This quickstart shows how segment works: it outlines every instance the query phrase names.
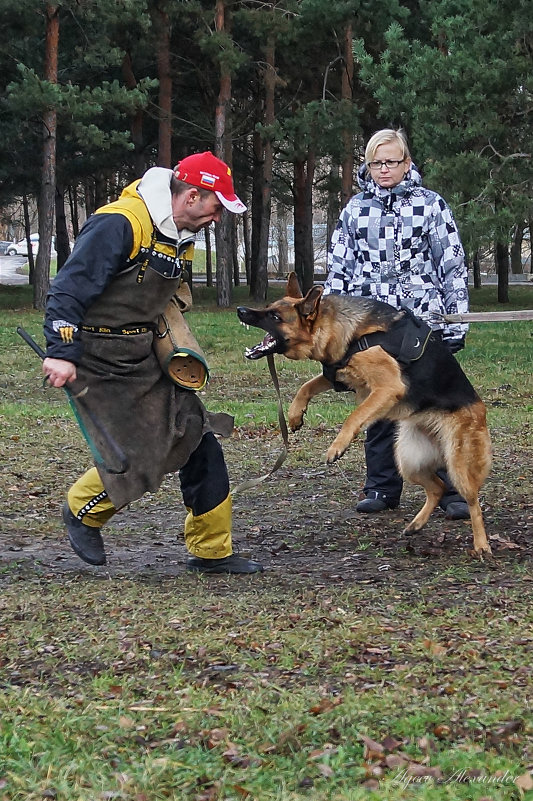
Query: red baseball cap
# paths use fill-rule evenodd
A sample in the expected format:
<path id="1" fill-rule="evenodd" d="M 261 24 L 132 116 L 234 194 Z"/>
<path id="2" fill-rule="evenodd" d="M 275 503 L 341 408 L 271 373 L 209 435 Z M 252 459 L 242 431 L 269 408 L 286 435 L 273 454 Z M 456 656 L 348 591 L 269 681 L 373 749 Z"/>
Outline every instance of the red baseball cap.
<path id="1" fill-rule="evenodd" d="M 174 167 L 174 174 L 177 179 L 193 186 L 206 189 L 214 192 L 222 204 L 231 212 L 239 214 L 246 211 L 246 207 L 235 193 L 230 169 L 226 163 L 216 157 L 209 150 L 205 152 L 191 155 L 184 158 Z"/>

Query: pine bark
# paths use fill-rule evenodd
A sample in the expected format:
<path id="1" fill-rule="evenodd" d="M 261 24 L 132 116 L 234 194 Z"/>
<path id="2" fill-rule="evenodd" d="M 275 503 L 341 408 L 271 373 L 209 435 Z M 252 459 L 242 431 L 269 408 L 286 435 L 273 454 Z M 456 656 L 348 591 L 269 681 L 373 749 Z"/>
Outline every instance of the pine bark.
<path id="1" fill-rule="evenodd" d="M 56 107 L 51 106 L 45 110 L 43 117 L 43 138 L 41 184 L 38 206 L 39 216 L 39 248 L 36 261 L 33 288 L 33 304 L 36 309 L 44 309 L 50 281 L 50 256 L 54 217 L 55 202 L 56 168 L 57 116 Z M 44 71 L 44 80 L 57 85 L 58 69 L 59 20 L 59 5 L 47 3 L 45 8 L 46 32 Z"/>
<path id="2" fill-rule="evenodd" d="M 171 26 L 168 14 L 163 4 L 155 7 L 152 13 L 157 33 L 157 65 L 159 85 L 159 115 L 158 138 L 158 153 L 157 164 L 162 167 L 171 168 L 172 114 L 172 85 L 170 47 Z"/>
<path id="3" fill-rule="evenodd" d="M 232 273 L 232 223 L 229 212 L 224 209 L 220 222 L 215 224 L 215 232 L 217 263 L 216 267 L 217 283 L 217 305 L 221 307 L 229 307 L 232 299 L 231 277 Z M 231 167 L 231 140 L 229 134 L 229 112 L 231 97 L 231 72 L 222 59 L 220 65 L 220 78 L 219 91 L 215 115 L 215 155 L 224 161 Z M 227 17 L 225 0 L 217 0 L 215 12 L 215 25 L 217 32 L 227 30 Z"/>

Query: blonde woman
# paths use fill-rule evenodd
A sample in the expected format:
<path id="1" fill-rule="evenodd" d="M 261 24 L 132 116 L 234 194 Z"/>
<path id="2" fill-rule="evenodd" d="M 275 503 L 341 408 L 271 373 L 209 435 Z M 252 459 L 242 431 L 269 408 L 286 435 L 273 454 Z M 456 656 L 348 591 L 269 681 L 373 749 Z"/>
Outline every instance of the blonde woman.
<path id="1" fill-rule="evenodd" d="M 328 260 L 329 271 L 324 293 L 372 297 L 398 308 L 404 306 L 442 332 L 443 339 L 454 353 L 463 348 L 468 325 L 434 324 L 432 316 L 434 312 L 442 314 L 463 313 L 468 311 L 467 269 L 461 240 L 450 208 L 437 193 L 422 186 L 421 177 L 411 158 L 406 138 L 402 130 L 384 129 L 373 134 L 366 147 L 364 163 L 358 171 L 358 182 L 362 191 L 351 198 L 341 213 L 331 243 Z M 398 507 L 403 483 L 394 460 L 395 423 L 379 421 L 368 428 L 365 444 L 367 472 L 363 499 L 355 506 L 358 512 L 375 513 Z M 465 519 L 469 517 L 467 504 L 451 485 L 445 472 L 438 472 L 449 488 L 439 503 L 449 519 Z"/>

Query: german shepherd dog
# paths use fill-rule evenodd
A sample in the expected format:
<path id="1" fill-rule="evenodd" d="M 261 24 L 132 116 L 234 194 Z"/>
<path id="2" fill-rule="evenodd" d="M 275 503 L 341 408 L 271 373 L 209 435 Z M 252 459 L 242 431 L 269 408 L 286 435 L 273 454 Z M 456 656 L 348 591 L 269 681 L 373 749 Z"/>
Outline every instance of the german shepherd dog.
<path id="1" fill-rule="evenodd" d="M 408 535 L 419 531 L 427 522 L 445 490 L 445 484 L 436 473 L 444 467 L 456 488 L 467 501 L 473 530 L 473 556 L 490 558 L 491 549 L 487 540 L 478 494 L 491 466 L 491 444 L 486 422 L 485 406 L 439 335 L 410 313 L 372 299 L 332 295 L 322 296 L 323 288 L 314 285 L 303 298 L 295 273 L 290 273 L 285 297 L 262 309 L 239 307 L 236 312 L 242 323 L 263 329 L 267 333 L 262 342 L 246 351 L 246 357 L 255 360 L 277 352 L 293 360 L 311 359 L 323 363 L 323 374 L 301 385 L 290 406 L 287 421 L 292 432 L 300 428 L 310 400 L 315 396 L 334 387 L 354 391 L 359 404 L 348 416 L 326 454 L 326 463 L 331 464 L 342 456 L 361 429 L 383 418 L 399 422 L 395 455 L 401 477 L 425 488 L 426 502 L 404 531 Z M 414 325 L 410 334 L 402 333 L 409 318 Z M 392 355 L 386 349 L 388 341 L 398 353 Z"/>

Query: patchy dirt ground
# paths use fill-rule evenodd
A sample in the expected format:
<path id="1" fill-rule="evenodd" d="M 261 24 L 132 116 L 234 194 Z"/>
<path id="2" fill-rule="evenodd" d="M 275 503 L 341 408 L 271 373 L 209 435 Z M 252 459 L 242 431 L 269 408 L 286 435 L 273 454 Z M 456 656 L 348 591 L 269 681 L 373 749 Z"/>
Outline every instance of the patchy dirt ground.
<path id="1" fill-rule="evenodd" d="M 354 512 L 363 480 L 362 447 L 356 444 L 338 464 L 326 468 L 321 458 L 331 437 L 329 430 L 301 434 L 297 451 L 290 453 L 282 468 L 259 485 L 234 496 L 234 548 L 262 561 L 269 577 L 276 582 L 312 586 L 334 583 L 390 584 L 413 591 L 443 574 L 451 582 L 457 569 L 468 569 L 474 581 L 505 585 L 516 585 L 527 574 L 533 550 L 533 500 L 532 495 L 533 455 L 530 449 L 496 448 L 493 470 L 482 491 L 482 503 L 488 535 L 495 555 L 492 567 L 475 561 L 467 554 L 471 544 L 470 521 L 447 521 L 440 510 L 435 511 L 424 531 L 409 540 L 401 534 L 405 525 L 421 506 L 423 494 L 419 488 L 406 486 L 399 509 L 377 515 L 362 515 Z M 118 515 L 104 530 L 109 565 L 96 569 L 80 561 L 69 547 L 59 517 L 64 492 L 70 483 L 53 463 L 49 466 L 51 483 L 28 489 L 22 481 L 7 488 L 9 501 L 0 515 L 0 583 L 31 575 L 55 579 L 67 574 L 92 575 L 96 577 L 134 576 L 155 580 L 185 573 L 186 552 L 182 536 L 184 513 L 177 478 L 168 477 L 158 494 L 144 498 Z M 238 431 L 224 447 L 233 484 L 271 469 L 281 444 L 279 436 L 271 430 L 256 436 L 250 431 Z M 228 580 L 224 577 L 211 577 L 210 581 Z"/>

